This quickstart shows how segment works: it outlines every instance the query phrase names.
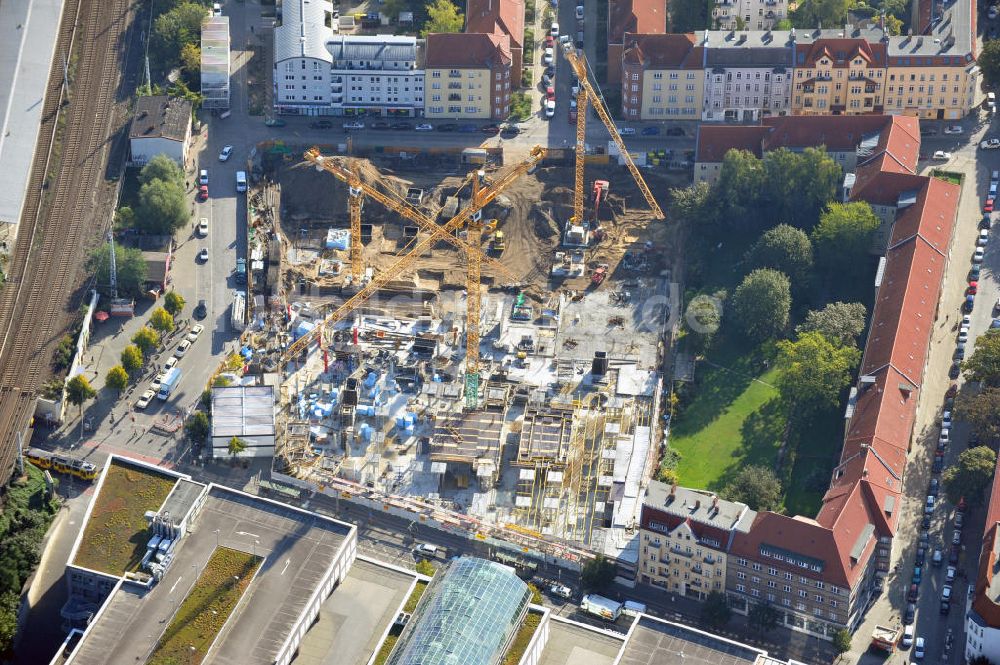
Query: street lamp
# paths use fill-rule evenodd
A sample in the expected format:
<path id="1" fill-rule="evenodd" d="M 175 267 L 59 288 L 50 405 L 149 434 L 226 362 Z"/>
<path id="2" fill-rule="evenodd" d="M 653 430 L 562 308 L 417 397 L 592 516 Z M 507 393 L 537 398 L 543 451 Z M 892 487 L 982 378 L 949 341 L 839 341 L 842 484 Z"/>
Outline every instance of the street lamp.
<path id="1" fill-rule="evenodd" d="M 216 536 L 216 548 L 218 549 L 220 546 L 220 537 L 221 529 L 215 529 L 214 532 Z"/>
<path id="2" fill-rule="evenodd" d="M 256 545 L 260 544 L 258 539 L 254 539 L 253 541 L 252 548 L 252 553 L 254 558 L 256 558 Z"/>

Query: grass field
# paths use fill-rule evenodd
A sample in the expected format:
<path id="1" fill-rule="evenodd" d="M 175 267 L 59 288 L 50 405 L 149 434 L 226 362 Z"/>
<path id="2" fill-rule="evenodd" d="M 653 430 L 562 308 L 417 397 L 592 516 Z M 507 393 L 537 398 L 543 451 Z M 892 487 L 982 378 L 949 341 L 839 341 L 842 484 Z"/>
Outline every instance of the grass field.
<path id="1" fill-rule="evenodd" d="M 677 468 L 680 485 L 688 487 L 718 490 L 724 485 L 733 471 L 747 464 L 773 466 L 785 427 L 786 418 L 777 400 L 778 392 L 773 383 L 777 373 L 773 368 L 764 372 L 763 355 L 745 352 L 721 339 L 720 344 L 707 361 L 699 362 L 697 384 L 690 387 L 694 397 L 682 410 L 672 426 L 670 446 L 682 456 Z"/>
<path id="2" fill-rule="evenodd" d="M 146 510 L 158 510 L 174 485 L 175 479 L 141 468 L 116 462 L 109 469 L 85 529 L 74 563 L 80 566 L 118 576 L 127 571 L 135 571 L 144 554 L 149 535 L 145 515 Z"/>
<path id="3" fill-rule="evenodd" d="M 245 592 L 263 559 L 248 553 L 224 547 L 215 550 L 194 586 L 177 611 L 147 662 L 151 665 L 176 665 L 201 663 L 212 643 Z"/>

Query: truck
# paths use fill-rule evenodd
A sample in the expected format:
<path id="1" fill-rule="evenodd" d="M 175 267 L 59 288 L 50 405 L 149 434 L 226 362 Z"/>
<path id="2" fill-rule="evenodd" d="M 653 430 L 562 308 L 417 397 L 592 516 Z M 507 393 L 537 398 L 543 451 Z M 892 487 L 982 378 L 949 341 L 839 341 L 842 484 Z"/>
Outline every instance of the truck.
<path id="1" fill-rule="evenodd" d="M 156 397 L 163 402 L 168 399 L 180 381 L 182 373 L 180 368 L 175 366 L 166 372 L 161 382 L 159 391 Z"/>
<path id="2" fill-rule="evenodd" d="M 877 625 L 873 629 L 871 644 L 871 648 L 889 653 L 893 653 L 899 638 L 899 630 L 895 628 Z"/>
<path id="3" fill-rule="evenodd" d="M 610 621 L 615 621 L 621 616 L 624 604 L 595 594 L 584 595 L 581 601 L 580 606 L 581 611 L 604 619 Z"/>

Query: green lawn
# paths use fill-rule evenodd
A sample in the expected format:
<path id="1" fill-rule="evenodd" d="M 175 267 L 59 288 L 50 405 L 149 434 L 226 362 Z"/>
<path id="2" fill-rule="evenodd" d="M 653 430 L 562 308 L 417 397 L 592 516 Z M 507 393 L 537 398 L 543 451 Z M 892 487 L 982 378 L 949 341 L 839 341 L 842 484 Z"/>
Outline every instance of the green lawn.
<path id="1" fill-rule="evenodd" d="M 248 553 L 224 547 L 215 550 L 194 586 L 181 605 L 147 661 L 151 665 L 180 665 L 188 663 L 195 665 L 202 662 L 208 649 L 245 592 L 263 559 Z"/>
<path id="2" fill-rule="evenodd" d="M 145 551 L 150 536 L 145 517 L 145 511 L 159 509 L 175 483 L 175 478 L 159 474 L 151 470 L 115 462 L 109 469 L 94 505 L 74 562 L 77 565 L 117 576 L 136 569 Z"/>
<path id="3" fill-rule="evenodd" d="M 733 471 L 746 463 L 773 466 L 787 420 L 777 400 L 778 392 L 773 384 L 777 374 L 775 369 L 765 369 L 766 352 L 743 348 L 740 343 L 720 338 L 715 343 L 707 359 L 698 363 L 696 384 L 687 387 L 693 394 L 690 402 L 681 408 L 671 430 L 670 447 L 682 455 L 677 470 L 680 484 L 687 487 L 719 490 Z"/>

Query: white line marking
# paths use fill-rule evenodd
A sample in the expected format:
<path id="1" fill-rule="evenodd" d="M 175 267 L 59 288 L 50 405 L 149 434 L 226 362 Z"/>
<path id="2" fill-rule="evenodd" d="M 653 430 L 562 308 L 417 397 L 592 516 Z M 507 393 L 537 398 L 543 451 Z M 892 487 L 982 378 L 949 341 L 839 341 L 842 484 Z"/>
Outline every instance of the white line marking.
<path id="1" fill-rule="evenodd" d="M 175 582 L 170 589 L 168 593 L 168 595 L 173 593 L 178 584 L 182 581 L 183 577 L 179 577 Z"/>
<path id="2" fill-rule="evenodd" d="M 288 559 L 285 564 L 281 573 L 281 575 L 285 575 L 284 574 L 287 570 L 290 564 L 290 559 Z"/>

